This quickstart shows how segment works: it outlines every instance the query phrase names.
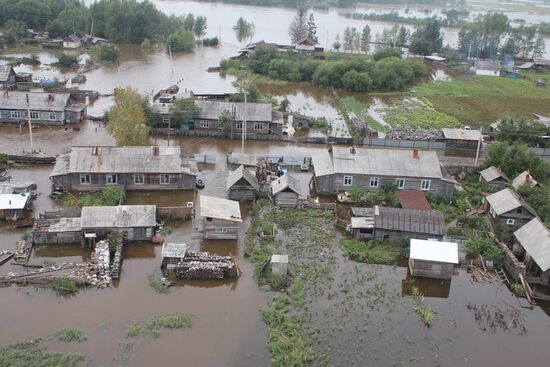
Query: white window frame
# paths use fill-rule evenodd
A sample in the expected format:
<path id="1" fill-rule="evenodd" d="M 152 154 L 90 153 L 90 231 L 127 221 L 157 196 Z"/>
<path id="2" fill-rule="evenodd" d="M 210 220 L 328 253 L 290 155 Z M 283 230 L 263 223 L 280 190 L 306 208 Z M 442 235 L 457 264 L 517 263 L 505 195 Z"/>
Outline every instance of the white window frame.
<path id="1" fill-rule="evenodd" d="M 509 218 L 506 220 L 506 224 L 511 226 L 515 225 L 515 219 L 511 218 Z"/>
<path id="2" fill-rule="evenodd" d="M 369 182 L 369 188 L 379 188 L 380 186 L 380 178 L 378 177 L 370 177 Z"/>
<path id="3" fill-rule="evenodd" d="M 237 121 L 235 124 L 235 128 L 238 129 L 242 129 L 243 127 L 243 122 L 241 121 Z"/>
<path id="4" fill-rule="evenodd" d="M 118 179 L 117 174 L 107 174 L 106 177 L 106 184 L 109 185 L 117 185 L 118 183 Z"/>
<path id="5" fill-rule="evenodd" d="M 134 174 L 134 184 L 139 185 L 143 185 L 144 183 L 144 175 L 142 174 Z"/>
<path id="6" fill-rule="evenodd" d="M 405 179 L 403 178 L 396 178 L 395 181 L 396 188 L 399 190 L 403 190 L 405 186 Z"/>
<path id="7" fill-rule="evenodd" d="M 199 126 L 202 128 L 209 128 L 209 121 L 202 120 L 199 122 Z"/>
<path id="8" fill-rule="evenodd" d="M 24 114 L 20 111 L 11 111 L 10 114 L 10 118 L 13 119 L 22 119 L 24 118 Z"/>
<path id="9" fill-rule="evenodd" d="M 48 117 L 49 120 L 56 120 L 56 113 L 54 112 L 49 112 Z"/>
<path id="10" fill-rule="evenodd" d="M 166 185 L 170 184 L 170 175 L 168 174 L 161 174 L 160 177 L 159 181 L 161 185 Z M 166 180 L 167 177 L 167 182 Z"/>
<path id="11" fill-rule="evenodd" d="M 254 130 L 263 130 L 264 128 L 264 123 L 262 122 L 255 122 L 254 125 Z"/>
<path id="12" fill-rule="evenodd" d="M 431 180 L 427 179 L 423 179 L 422 181 L 421 179 L 421 190 L 424 191 L 430 191 L 431 185 Z"/>
<path id="13" fill-rule="evenodd" d="M 343 186 L 352 186 L 353 184 L 353 176 L 349 175 L 347 175 L 343 177 Z"/>
<path id="14" fill-rule="evenodd" d="M 216 233 L 227 233 L 228 231 L 229 230 L 225 227 L 216 227 L 215 230 Z"/>
<path id="15" fill-rule="evenodd" d="M 38 120 L 39 118 L 39 112 L 37 111 L 30 111 L 30 119 L 33 120 Z"/>
<path id="16" fill-rule="evenodd" d="M 83 185 L 90 185 L 91 183 L 91 174 L 80 174 L 80 184 Z"/>

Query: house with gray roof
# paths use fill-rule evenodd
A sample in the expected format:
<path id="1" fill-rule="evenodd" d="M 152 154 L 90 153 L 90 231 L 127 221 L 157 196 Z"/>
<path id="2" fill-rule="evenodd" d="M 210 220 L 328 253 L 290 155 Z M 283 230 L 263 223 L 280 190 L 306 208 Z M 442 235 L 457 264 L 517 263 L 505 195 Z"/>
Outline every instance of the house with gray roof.
<path id="1" fill-rule="evenodd" d="M 535 210 L 526 203 L 519 195 L 509 188 L 507 188 L 490 195 L 484 198 L 484 205 L 490 221 L 496 233 L 505 241 L 510 239 L 513 232 L 537 216 Z"/>
<path id="2" fill-rule="evenodd" d="M 259 194 L 261 188 L 255 175 L 253 172 L 245 168 L 243 164 L 235 170 L 229 172 L 226 184 L 226 188 L 228 191 L 228 196 L 230 200 L 245 201 L 253 201 Z"/>
<path id="3" fill-rule="evenodd" d="M 490 192 L 494 192 L 499 191 L 507 187 L 509 180 L 507 176 L 498 168 L 494 166 L 492 166 L 480 171 L 480 175 L 479 182 L 482 184 L 487 186 Z"/>
<path id="4" fill-rule="evenodd" d="M 329 151 L 325 151 L 312 157 L 314 172 L 312 182 L 318 194 L 336 194 L 350 189 L 355 186 L 368 189 L 378 189 L 386 185 L 394 185 L 399 190 L 419 190 L 440 195 L 449 196 L 453 194 L 456 182 L 447 173 L 440 164 L 436 151 L 423 151 L 415 149 L 392 149 L 353 147 L 339 147 L 335 146 Z"/>
<path id="5" fill-rule="evenodd" d="M 203 239 L 238 239 L 238 230 L 242 220 L 241 212 L 239 202 L 211 196 L 200 195 L 200 216 L 202 217 L 203 231 Z"/>
<path id="6" fill-rule="evenodd" d="M 446 152 L 457 150 L 477 150 L 478 146 L 482 147 L 481 146 L 482 142 L 482 134 L 480 130 L 476 130 L 456 128 L 442 128 L 441 130 L 445 139 L 445 148 Z"/>
<path id="7" fill-rule="evenodd" d="M 0 121 L 5 122 L 16 122 L 18 123 L 27 122 L 29 118 L 33 122 L 60 124 L 78 124 L 85 117 L 87 109 L 87 104 L 78 103 L 69 93 L 57 93 L 57 94 L 41 92 L 6 91 L 0 95 Z"/>
<path id="8" fill-rule="evenodd" d="M 275 205 L 279 207 L 286 208 L 294 208 L 298 206 L 299 198 L 300 200 L 303 196 L 299 181 L 295 178 L 287 174 L 286 174 L 271 181 L 269 195 Z"/>
<path id="9" fill-rule="evenodd" d="M 537 181 L 530 175 L 529 171 L 526 170 L 521 173 L 512 180 L 512 186 L 516 191 L 521 187 L 523 186 L 532 187 L 539 185 L 538 181 Z"/>
<path id="10" fill-rule="evenodd" d="M 105 239 L 109 234 L 120 235 L 125 234 L 129 241 L 150 241 L 155 234 L 156 220 L 156 205 L 120 205 L 118 206 L 97 206 L 83 207 L 81 213 L 80 223 L 83 234 L 85 238 L 94 238 L 97 240 Z"/>
<path id="11" fill-rule="evenodd" d="M 530 283 L 546 286 L 550 286 L 550 231 L 542 222 L 539 218 L 535 218 L 514 232 L 516 243 L 514 247 L 514 251 L 523 261 L 526 266 L 526 280 Z"/>
<path id="12" fill-rule="evenodd" d="M 473 70 L 476 75 L 489 76 L 500 76 L 501 68 L 501 64 L 500 60 L 480 59 L 474 60 Z"/>
<path id="13" fill-rule="evenodd" d="M 15 85 L 16 81 L 16 74 L 12 67 L 8 65 L 0 65 L 0 89 L 2 89 Z"/>
<path id="14" fill-rule="evenodd" d="M 61 186 L 70 191 L 94 191 L 110 186 L 124 187 L 128 190 L 194 190 L 198 170 L 194 158 L 182 157 L 179 146 L 135 146 L 129 147 L 95 146 L 84 147 L 73 147 L 69 153 L 58 156 L 56 163 L 50 175 L 53 186 Z"/>

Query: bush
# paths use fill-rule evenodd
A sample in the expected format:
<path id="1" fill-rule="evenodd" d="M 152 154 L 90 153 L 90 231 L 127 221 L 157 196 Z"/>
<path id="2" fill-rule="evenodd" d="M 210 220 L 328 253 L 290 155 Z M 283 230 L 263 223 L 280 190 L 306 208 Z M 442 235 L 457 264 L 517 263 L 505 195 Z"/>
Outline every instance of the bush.
<path id="1" fill-rule="evenodd" d="M 116 45 L 112 44 L 105 44 L 100 47 L 99 52 L 99 57 L 101 61 L 113 62 L 118 60 L 120 56 L 120 51 L 118 47 Z"/>
<path id="2" fill-rule="evenodd" d="M 142 42 L 141 44 L 141 48 L 150 48 L 151 44 L 149 39 L 147 38 L 145 38 Z"/>
<path id="3" fill-rule="evenodd" d="M 465 247 L 467 255 L 478 257 L 480 254 L 485 259 L 496 261 L 502 260 L 503 253 L 501 249 L 491 240 L 486 238 L 470 238 L 466 243 Z"/>
<path id="4" fill-rule="evenodd" d="M 69 197 L 65 200 L 64 205 L 70 207 L 97 206 L 113 206 L 118 205 L 124 195 L 123 190 L 117 187 L 111 186 L 103 189 L 98 193 L 93 193 L 82 196 L 79 198 L 73 196 Z"/>
<path id="5" fill-rule="evenodd" d="M 71 67 L 77 64 L 78 60 L 77 56 L 67 55 L 62 53 L 57 55 L 57 61 L 54 65 L 61 67 Z"/>
<path id="6" fill-rule="evenodd" d="M 514 293 L 519 296 L 521 297 L 525 296 L 525 290 L 521 283 L 516 282 L 511 284 L 511 288 L 513 292 Z"/>
<path id="7" fill-rule="evenodd" d="M 274 59 L 270 61 L 268 68 L 268 76 L 273 79 L 285 80 L 288 81 L 297 82 L 301 80 L 300 70 L 300 66 L 299 62 L 290 60 L 282 59 Z"/>
<path id="8" fill-rule="evenodd" d="M 196 45 L 195 41 L 195 37 L 193 32 L 184 30 L 178 30 L 169 35 L 166 42 L 168 47 L 170 47 L 172 52 L 181 51 L 192 51 Z"/>
<path id="9" fill-rule="evenodd" d="M 369 263 L 384 264 L 393 264 L 397 262 L 400 257 L 401 243 L 397 242 L 387 241 L 381 243 L 374 241 L 363 242 L 361 241 L 345 239 L 341 241 L 343 248 L 344 254 L 354 261 Z"/>
<path id="10" fill-rule="evenodd" d="M 363 72 L 361 73 L 354 70 L 349 70 L 344 76 L 342 80 L 343 88 L 349 91 L 356 92 L 367 92 L 372 90 L 372 80 L 367 72 Z"/>
<path id="11" fill-rule="evenodd" d="M 397 48 L 384 48 L 382 49 L 377 51 L 373 54 L 373 58 L 376 62 L 383 59 L 392 57 L 401 58 L 401 53 L 399 49 Z"/>
<path id="12" fill-rule="evenodd" d="M 214 47 L 219 45 L 219 41 L 218 37 L 213 37 L 211 38 L 205 38 L 202 40 L 203 46 L 205 46 Z"/>
<path id="13" fill-rule="evenodd" d="M 86 334 L 82 329 L 74 327 L 70 327 L 61 330 L 52 335 L 58 339 L 58 340 L 66 342 L 76 342 L 81 343 L 87 340 L 87 336 Z"/>

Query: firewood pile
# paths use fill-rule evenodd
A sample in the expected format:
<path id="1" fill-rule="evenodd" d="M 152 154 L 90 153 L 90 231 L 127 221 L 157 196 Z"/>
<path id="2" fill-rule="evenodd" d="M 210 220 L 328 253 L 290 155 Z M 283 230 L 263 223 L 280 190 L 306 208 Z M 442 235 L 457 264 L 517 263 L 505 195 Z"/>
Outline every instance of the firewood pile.
<path id="1" fill-rule="evenodd" d="M 214 255 L 204 252 L 187 252 L 183 260 L 179 263 L 175 274 L 180 278 L 185 279 L 212 279 L 235 278 L 237 277 L 237 270 L 235 262 L 228 256 L 222 256 Z"/>
<path id="2" fill-rule="evenodd" d="M 468 265 L 468 271 L 470 274 L 473 281 L 480 283 L 500 283 L 502 280 L 492 271 L 488 271 L 481 268 L 475 265 Z"/>
<path id="3" fill-rule="evenodd" d="M 98 279 L 102 282 L 107 284 L 111 284 L 110 259 L 109 241 L 101 241 L 96 244 L 94 252 L 92 253 L 89 272 L 97 274 Z"/>
<path id="4" fill-rule="evenodd" d="M 117 239 L 117 244 L 113 260 L 112 268 L 111 269 L 111 277 L 114 279 L 118 279 L 120 275 L 120 270 L 122 258 L 122 252 L 123 246 L 125 241 L 123 236 L 119 236 Z"/>
<path id="5" fill-rule="evenodd" d="M 437 141 L 444 140 L 444 136 L 442 131 L 438 130 L 424 130 L 402 129 L 395 129 L 390 131 L 386 135 L 386 139 L 401 140 L 408 140 L 431 141 Z"/>
<path id="6" fill-rule="evenodd" d="M 256 177 L 259 183 L 263 184 L 267 182 L 267 178 L 270 172 L 266 161 L 264 158 L 260 158 L 259 157 L 258 162 L 256 169 Z"/>

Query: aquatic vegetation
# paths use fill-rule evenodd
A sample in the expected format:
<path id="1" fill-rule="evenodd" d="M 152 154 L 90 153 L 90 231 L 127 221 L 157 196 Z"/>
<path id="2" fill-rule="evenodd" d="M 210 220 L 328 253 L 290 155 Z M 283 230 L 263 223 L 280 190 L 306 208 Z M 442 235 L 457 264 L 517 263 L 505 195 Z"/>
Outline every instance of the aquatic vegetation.
<path id="1" fill-rule="evenodd" d="M 424 323 L 425 325 L 429 327 L 432 325 L 433 317 L 433 312 L 428 305 L 421 305 L 414 308 L 415 312 L 419 314 L 421 319 Z"/>
<path id="2" fill-rule="evenodd" d="M 74 342 L 81 343 L 87 340 L 87 336 L 85 332 L 81 329 L 76 327 L 68 327 L 57 332 L 51 335 L 61 341 L 68 342 Z"/>
<path id="3" fill-rule="evenodd" d="M 512 292 L 521 297 L 525 296 L 525 288 L 520 283 L 516 282 L 511 284 L 511 288 Z"/>
<path id="4" fill-rule="evenodd" d="M 399 260 L 401 252 L 402 244 L 397 242 L 389 241 L 380 242 L 372 241 L 367 242 L 347 239 L 342 239 L 340 243 L 346 256 L 355 261 L 380 264 L 394 264 Z"/>
<path id="5" fill-rule="evenodd" d="M 54 290 L 60 295 L 74 294 L 78 292 L 80 284 L 76 280 L 72 279 L 64 278 L 53 278 L 51 281 L 51 285 Z"/>
<path id="6" fill-rule="evenodd" d="M 84 355 L 79 353 L 60 353 L 48 351 L 44 346 L 40 345 L 42 338 L 34 338 L 20 342 L 0 347 L 0 366 L 5 367 L 26 367 L 30 366 L 37 367 L 75 367 L 85 360 Z"/>
<path id="7" fill-rule="evenodd" d="M 167 284 L 166 284 L 153 273 L 149 273 L 148 276 L 149 285 L 158 293 L 164 294 L 170 292 L 170 289 Z"/>
<path id="8" fill-rule="evenodd" d="M 126 332 L 126 338 L 133 338 L 139 336 L 155 337 L 159 338 L 161 329 L 165 328 L 172 329 L 191 328 L 193 323 L 191 315 L 181 314 L 172 314 L 174 315 L 154 316 L 143 325 L 135 324 L 129 327 Z"/>

